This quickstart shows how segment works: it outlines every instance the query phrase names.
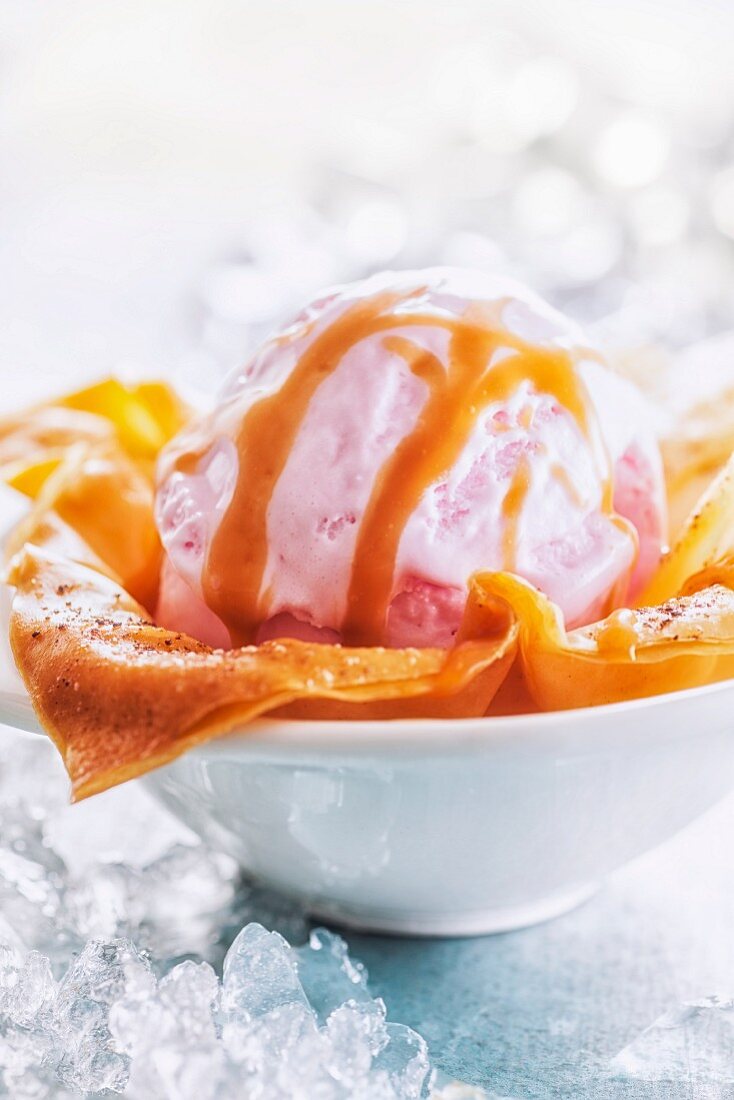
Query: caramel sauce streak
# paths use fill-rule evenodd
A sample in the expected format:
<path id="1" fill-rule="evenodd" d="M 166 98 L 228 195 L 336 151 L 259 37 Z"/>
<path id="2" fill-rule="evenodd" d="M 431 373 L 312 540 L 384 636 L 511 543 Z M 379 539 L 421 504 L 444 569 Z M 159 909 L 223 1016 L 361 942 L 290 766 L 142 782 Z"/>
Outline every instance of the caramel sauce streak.
<path id="1" fill-rule="evenodd" d="M 599 653 L 614 658 L 629 660 L 633 655 L 640 638 L 636 626 L 637 620 L 634 612 L 626 609 L 620 609 L 609 615 L 595 632 L 594 637 Z"/>
<path id="2" fill-rule="evenodd" d="M 519 525 L 523 512 L 523 507 L 531 487 L 531 468 L 528 456 L 523 454 L 512 477 L 511 483 L 503 501 L 502 512 L 504 522 L 503 541 L 503 570 L 512 572 L 516 567 L 516 555 Z"/>
<path id="3" fill-rule="evenodd" d="M 301 424 L 316 390 L 337 368 L 347 349 L 375 331 L 380 321 L 394 326 L 394 319 L 380 315 L 392 309 L 401 298 L 395 294 L 385 294 L 355 304 L 324 330 L 302 354 L 297 364 L 278 391 L 254 404 L 243 419 L 236 441 L 239 458 L 239 470 L 233 497 L 211 545 L 204 574 L 206 602 L 228 626 L 234 646 L 250 642 L 259 617 L 260 591 L 267 560 L 267 510 L 276 484 L 285 466 Z"/>
<path id="4" fill-rule="evenodd" d="M 445 371 L 444 365 L 436 356 L 406 337 L 395 335 L 387 335 L 383 341 L 383 345 L 386 350 L 403 358 L 408 365 L 414 375 L 424 381 L 432 389 L 438 388 L 444 379 Z"/>
<path id="5" fill-rule="evenodd" d="M 584 497 L 574 482 L 568 470 L 561 463 L 554 463 L 551 468 L 551 474 L 554 480 L 562 486 L 569 498 L 575 506 L 579 508 L 583 507 L 586 502 Z"/>
<path id="6" fill-rule="evenodd" d="M 398 547 L 405 526 L 427 488 L 456 461 L 473 426 L 477 410 L 466 399 L 485 367 L 494 347 L 494 336 L 489 330 L 457 325 L 450 343 L 450 364 L 448 374 L 442 369 L 440 380 L 434 380 L 415 427 L 401 442 L 380 471 L 361 522 L 354 555 L 345 621 L 342 625 L 342 636 L 349 645 L 373 644 L 383 633 L 387 608 L 391 597 Z"/>

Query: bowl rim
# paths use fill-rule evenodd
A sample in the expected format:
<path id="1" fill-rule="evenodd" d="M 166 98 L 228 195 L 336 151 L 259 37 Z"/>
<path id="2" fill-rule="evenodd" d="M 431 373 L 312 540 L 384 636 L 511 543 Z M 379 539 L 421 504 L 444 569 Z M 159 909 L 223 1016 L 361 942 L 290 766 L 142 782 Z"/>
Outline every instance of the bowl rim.
<path id="1" fill-rule="evenodd" d="M 558 749 L 559 741 L 567 748 L 600 749 L 602 736 L 619 744 L 631 735 L 639 745 L 641 726 L 647 743 L 703 733 L 710 728 L 712 714 L 719 719 L 733 713 L 725 704 L 729 695 L 734 704 L 734 678 L 715 683 L 636 699 L 581 708 L 513 715 L 466 718 L 334 719 L 289 719 L 264 715 L 189 749 L 185 755 L 273 750 L 279 754 L 294 750 L 306 752 L 401 752 L 425 749 L 443 751 L 486 750 L 496 746 Z M 0 723 L 32 734 L 44 732 L 24 688 L 0 692 Z M 669 725 L 661 720 L 663 713 L 676 711 L 676 721 Z"/>
<path id="2" fill-rule="evenodd" d="M 556 752 L 559 747 L 596 751 L 613 741 L 616 746 L 630 738 L 639 744 L 642 725 L 647 744 L 709 732 L 713 715 L 720 719 L 731 712 L 720 697 L 734 699 L 734 678 L 716 683 L 653 696 L 583 708 L 525 714 L 473 718 L 331 719 L 286 719 L 265 715 L 188 751 L 199 756 L 272 751 L 279 754 L 295 751 L 325 753 L 400 753 L 426 750 L 446 752 L 471 750 L 485 751 L 494 747 L 545 749 Z M 661 720 L 662 713 L 675 709 L 676 722 L 668 724 Z"/>

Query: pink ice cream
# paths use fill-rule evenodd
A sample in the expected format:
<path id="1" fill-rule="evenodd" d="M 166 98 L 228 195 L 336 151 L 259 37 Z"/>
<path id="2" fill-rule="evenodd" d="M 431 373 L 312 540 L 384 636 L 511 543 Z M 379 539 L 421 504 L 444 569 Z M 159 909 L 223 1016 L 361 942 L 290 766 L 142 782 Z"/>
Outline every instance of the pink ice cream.
<path id="1" fill-rule="evenodd" d="M 345 617 L 354 557 L 361 525 L 384 466 L 419 421 L 428 399 L 428 386 L 395 347 L 405 337 L 448 371 L 450 336 L 444 321 L 497 313 L 500 328 L 536 348 L 569 352 L 598 437 L 597 448 L 558 398 L 525 380 L 507 397 L 480 410 L 456 460 L 428 486 L 401 532 L 381 642 L 390 645 L 450 645 L 462 616 L 469 578 L 476 571 L 506 569 L 507 499 L 520 462 L 531 472 L 516 524 L 512 569 L 540 588 L 561 607 L 569 624 L 587 623 L 605 612 L 613 595 L 618 603 L 638 591 L 658 562 L 666 528 L 662 462 L 641 395 L 598 361 L 576 326 L 529 291 L 507 280 L 458 269 L 440 269 L 386 274 L 328 292 L 277 333 L 227 384 L 216 408 L 173 440 L 160 459 L 156 514 L 165 553 L 157 620 L 220 647 L 230 645 L 230 633 L 205 600 L 209 549 L 231 502 L 238 477 L 237 431 L 255 403 L 280 391 L 308 349 L 356 303 L 386 291 L 413 292 L 390 310 L 383 328 L 348 347 L 334 369 L 315 388 L 267 507 L 267 558 L 260 588 L 259 640 L 282 635 L 339 642 Z M 605 484 L 599 461 L 599 443 L 612 478 L 614 514 L 604 503 Z M 500 347 L 487 369 L 512 353 Z M 425 319 L 408 327 L 411 312 Z M 194 463 L 179 461 L 183 454 L 196 455 Z"/>

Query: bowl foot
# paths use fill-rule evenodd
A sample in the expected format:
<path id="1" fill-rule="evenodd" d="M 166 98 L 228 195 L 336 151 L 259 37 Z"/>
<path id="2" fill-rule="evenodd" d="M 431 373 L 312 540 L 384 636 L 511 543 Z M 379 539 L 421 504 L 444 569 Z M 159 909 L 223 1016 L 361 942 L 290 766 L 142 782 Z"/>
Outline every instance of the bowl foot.
<path id="1" fill-rule="evenodd" d="M 598 890 L 598 884 L 592 883 L 567 891 L 559 892 L 536 901 L 517 906 L 499 907 L 486 910 L 441 914 L 412 913 L 398 914 L 388 911 L 356 911 L 328 901 L 313 902 L 308 905 L 310 916 L 360 932 L 411 937 L 470 937 L 509 932 L 554 919 L 585 903 Z"/>

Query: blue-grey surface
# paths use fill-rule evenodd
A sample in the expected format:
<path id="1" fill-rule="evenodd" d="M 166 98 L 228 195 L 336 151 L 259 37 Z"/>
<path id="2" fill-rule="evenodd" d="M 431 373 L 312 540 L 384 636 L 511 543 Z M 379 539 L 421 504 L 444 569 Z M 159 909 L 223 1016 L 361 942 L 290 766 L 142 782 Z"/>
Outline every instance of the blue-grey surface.
<path id="1" fill-rule="evenodd" d="M 711 1100 L 734 1096 L 732 1083 L 705 1082 L 685 1073 L 676 1080 L 645 1083 L 611 1077 L 608 1067 L 611 1059 L 671 1005 L 717 992 L 734 994 L 734 795 L 686 831 L 617 874 L 590 903 L 559 920 L 512 934 L 467 940 L 425 941 L 349 936 L 351 950 L 368 964 L 373 991 L 385 997 L 394 1016 L 419 1030 L 429 1042 L 434 1060 L 450 1075 L 519 1099 L 542 1100 L 546 1098 Z"/>

